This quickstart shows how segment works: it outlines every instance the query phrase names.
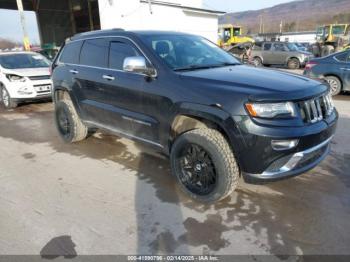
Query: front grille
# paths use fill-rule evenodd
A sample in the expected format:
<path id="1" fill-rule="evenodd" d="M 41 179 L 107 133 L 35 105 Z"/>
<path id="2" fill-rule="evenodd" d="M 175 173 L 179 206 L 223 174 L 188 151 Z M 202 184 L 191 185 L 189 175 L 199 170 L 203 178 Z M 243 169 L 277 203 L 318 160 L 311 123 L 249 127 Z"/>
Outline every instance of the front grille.
<path id="1" fill-rule="evenodd" d="M 33 81 L 40 80 L 46 80 L 50 79 L 50 75 L 42 75 L 38 76 L 31 76 L 27 77 L 31 80 L 35 80 Z"/>
<path id="2" fill-rule="evenodd" d="M 324 95 L 319 97 L 304 101 L 298 103 L 301 113 L 302 118 L 305 123 L 315 123 L 322 120 L 326 118 L 332 113 L 333 109 L 333 104 L 329 95 Z"/>

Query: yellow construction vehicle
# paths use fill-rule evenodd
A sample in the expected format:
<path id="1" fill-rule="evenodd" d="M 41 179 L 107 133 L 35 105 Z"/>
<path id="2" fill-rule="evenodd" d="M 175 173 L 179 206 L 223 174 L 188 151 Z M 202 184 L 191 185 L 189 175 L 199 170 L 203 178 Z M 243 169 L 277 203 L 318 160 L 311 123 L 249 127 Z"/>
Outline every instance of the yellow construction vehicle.
<path id="1" fill-rule="evenodd" d="M 246 42 L 254 43 L 254 39 L 251 38 L 246 36 L 242 36 L 242 28 L 243 27 L 230 24 L 224 24 L 219 26 L 219 38 L 218 45 L 225 49 L 237 44 L 242 43 L 248 43 Z"/>
<path id="2" fill-rule="evenodd" d="M 338 51 L 349 48 L 350 40 L 350 24 L 329 24 L 317 28 L 316 37 L 316 43 L 313 47 L 313 52 L 315 56 L 325 56 Z"/>

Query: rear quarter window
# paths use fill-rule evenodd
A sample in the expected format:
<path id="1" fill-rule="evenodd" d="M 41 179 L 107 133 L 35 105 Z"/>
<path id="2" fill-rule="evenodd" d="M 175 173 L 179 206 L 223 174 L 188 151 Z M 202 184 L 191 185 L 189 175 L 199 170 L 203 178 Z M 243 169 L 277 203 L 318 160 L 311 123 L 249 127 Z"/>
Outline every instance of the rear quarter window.
<path id="1" fill-rule="evenodd" d="M 82 45 L 82 41 L 77 41 L 75 42 L 67 43 L 64 47 L 62 51 L 62 53 L 59 59 L 59 61 L 65 63 L 78 64 L 79 62 L 79 58 L 80 50 Z"/>
<path id="2" fill-rule="evenodd" d="M 349 52 L 346 52 L 339 54 L 335 56 L 336 60 L 343 62 L 346 62 L 349 56 Z"/>

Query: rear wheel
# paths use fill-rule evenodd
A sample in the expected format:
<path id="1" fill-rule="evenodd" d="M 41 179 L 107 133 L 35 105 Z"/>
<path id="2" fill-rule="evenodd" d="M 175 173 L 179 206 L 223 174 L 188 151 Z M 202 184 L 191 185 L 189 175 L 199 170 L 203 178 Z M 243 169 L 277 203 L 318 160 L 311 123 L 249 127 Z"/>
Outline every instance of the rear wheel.
<path id="1" fill-rule="evenodd" d="M 1 100 L 6 109 L 16 108 L 18 104 L 12 99 L 9 93 L 6 88 L 2 86 L 3 87 L 0 87 L 1 96 Z"/>
<path id="2" fill-rule="evenodd" d="M 57 129 L 61 137 L 65 142 L 70 143 L 77 142 L 82 140 L 86 138 L 88 133 L 88 129 L 85 125 L 80 119 L 74 107 L 72 102 L 68 100 L 62 100 L 55 103 L 55 120 Z"/>
<path id="3" fill-rule="evenodd" d="M 325 79 L 328 83 L 329 84 L 332 96 L 338 95 L 341 92 L 342 88 L 342 84 L 338 77 L 332 76 L 326 76 Z"/>
<path id="4" fill-rule="evenodd" d="M 287 65 L 289 69 L 299 69 L 300 67 L 300 63 L 299 59 L 295 58 L 290 58 L 287 64 Z"/>
<path id="5" fill-rule="evenodd" d="M 263 66 L 262 59 L 258 57 L 254 57 L 252 61 L 254 65 L 254 66 L 259 67 Z"/>
<path id="6" fill-rule="evenodd" d="M 172 148 L 171 155 L 171 165 L 173 174 L 176 176 L 182 190 L 194 199 L 203 202 L 211 202 L 218 201 L 225 198 L 233 192 L 237 186 L 239 177 L 239 170 L 232 151 L 228 143 L 221 133 L 214 129 L 202 128 L 187 132 L 178 137 Z"/>

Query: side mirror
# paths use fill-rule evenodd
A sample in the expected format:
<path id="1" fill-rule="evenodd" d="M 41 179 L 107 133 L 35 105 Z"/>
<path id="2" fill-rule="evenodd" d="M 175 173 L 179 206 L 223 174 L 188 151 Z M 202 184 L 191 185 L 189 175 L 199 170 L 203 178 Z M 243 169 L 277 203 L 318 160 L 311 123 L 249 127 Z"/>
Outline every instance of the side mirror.
<path id="1" fill-rule="evenodd" d="M 147 64 L 145 58 L 141 56 L 134 56 L 132 57 L 127 57 L 124 59 L 123 66 L 123 70 L 127 72 L 132 72 L 137 73 L 144 74 L 148 76 L 154 77 L 156 76 L 156 72 L 154 68 L 151 68 L 147 67 Z"/>

